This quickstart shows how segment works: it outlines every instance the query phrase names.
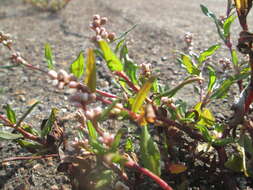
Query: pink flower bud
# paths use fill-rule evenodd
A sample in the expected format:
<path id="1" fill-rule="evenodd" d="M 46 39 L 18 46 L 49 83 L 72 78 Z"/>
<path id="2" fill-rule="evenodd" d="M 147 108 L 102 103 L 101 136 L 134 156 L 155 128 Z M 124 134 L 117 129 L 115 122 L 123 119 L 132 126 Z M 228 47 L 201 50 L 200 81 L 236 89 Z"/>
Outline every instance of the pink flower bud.
<path id="1" fill-rule="evenodd" d="M 65 82 L 66 83 L 68 83 L 70 81 L 70 77 L 68 73 L 64 70 L 60 69 L 62 70 L 59 70 L 58 76 L 58 80 L 61 80 Z"/>
<path id="2" fill-rule="evenodd" d="M 102 17 L 101 20 L 100 24 L 103 25 L 105 25 L 106 24 L 108 20 L 107 17 Z"/>
<path id="3" fill-rule="evenodd" d="M 58 74 L 57 73 L 55 70 L 50 70 L 49 69 L 48 74 L 51 79 L 57 79 Z"/>
<path id="4" fill-rule="evenodd" d="M 59 89 L 63 89 L 65 84 L 63 81 L 60 81 L 58 85 L 58 87 Z"/>
<path id="5" fill-rule="evenodd" d="M 94 111 L 92 110 L 88 110 L 85 112 L 85 116 L 86 116 L 88 120 L 93 120 L 95 115 L 94 116 Z"/>
<path id="6" fill-rule="evenodd" d="M 95 31 L 98 36 L 101 32 L 100 28 L 98 27 L 97 28 L 96 26 Z"/>
<path id="7" fill-rule="evenodd" d="M 116 38 L 116 34 L 113 32 L 108 34 L 108 38 L 111 42 L 112 41 Z"/>
<path id="8" fill-rule="evenodd" d="M 95 117 L 99 116 L 102 112 L 102 108 L 101 107 L 98 107 L 94 108 L 94 111 Z"/>
<path id="9" fill-rule="evenodd" d="M 98 42 L 102 40 L 102 37 L 99 35 L 96 36 L 96 41 Z"/>
<path id="10" fill-rule="evenodd" d="M 53 86 L 57 86 L 59 82 L 58 79 L 54 79 L 53 81 L 52 79 L 52 84 Z"/>
<path id="11" fill-rule="evenodd" d="M 93 93 L 89 94 L 89 101 L 94 102 L 96 99 L 96 93 Z"/>
<path id="12" fill-rule="evenodd" d="M 93 20 L 99 20 L 100 19 L 100 15 L 96 14 L 94 15 L 93 16 Z"/>
<path id="13" fill-rule="evenodd" d="M 108 38 L 108 34 L 105 30 L 104 32 L 101 32 L 101 37 L 105 39 Z"/>
<path id="14" fill-rule="evenodd" d="M 78 82 L 74 81 L 70 81 L 68 85 L 70 89 L 71 88 L 77 88 L 79 84 Z"/>

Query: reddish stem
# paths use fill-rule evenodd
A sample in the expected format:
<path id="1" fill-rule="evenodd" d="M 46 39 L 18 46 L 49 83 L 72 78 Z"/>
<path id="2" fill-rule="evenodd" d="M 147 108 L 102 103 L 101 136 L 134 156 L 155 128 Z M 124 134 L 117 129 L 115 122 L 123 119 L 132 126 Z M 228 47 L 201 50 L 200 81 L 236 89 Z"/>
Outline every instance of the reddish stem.
<path id="1" fill-rule="evenodd" d="M 172 190 L 174 189 L 170 186 L 162 179 L 158 176 L 153 173 L 147 169 L 139 166 L 139 165 L 132 161 L 129 161 L 125 163 L 126 168 L 127 167 L 136 169 L 141 173 L 149 177 L 155 181 L 162 189 L 167 190 Z"/>
<path id="2" fill-rule="evenodd" d="M 136 92 L 140 91 L 139 90 L 139 88 L 132 83 L 126 74 L 120 71 L 116 71 L 115 74 L 120 77 L 124 79 L 130 88 L 131 88 Z"/>
<path id="3" fill-rule="evenodd" d="M 52 154 L 48 155 L 34 156 L 20 157 L 12 157 L 4 160 L 0 163 L 10 162 L 8 161 L 24 160 L 30 160 L 41 159 L 45 159 L 51 157 L 59 157 L 59 155 L 57 154 Z"/>
<path id="4" fill-rule="evenodd" d="M 107 92 L 102 91 L 98 89 L 96 89 L 96 92 L 103 96 L 110 98 L 114 98 L 118 99 L 119 97 L 114 95 Z"/>

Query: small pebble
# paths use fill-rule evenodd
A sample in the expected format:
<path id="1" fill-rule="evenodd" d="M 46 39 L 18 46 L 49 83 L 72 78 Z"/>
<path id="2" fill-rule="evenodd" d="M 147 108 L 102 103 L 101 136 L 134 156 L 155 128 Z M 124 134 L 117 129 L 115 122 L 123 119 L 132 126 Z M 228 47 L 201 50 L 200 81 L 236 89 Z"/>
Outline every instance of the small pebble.
<path id="1" fill-rule="evenodd" d="M 164 57 L 161 57 L 161 61 L 167 61 L 168 58 L 166 56 L 162 56 Z"/>

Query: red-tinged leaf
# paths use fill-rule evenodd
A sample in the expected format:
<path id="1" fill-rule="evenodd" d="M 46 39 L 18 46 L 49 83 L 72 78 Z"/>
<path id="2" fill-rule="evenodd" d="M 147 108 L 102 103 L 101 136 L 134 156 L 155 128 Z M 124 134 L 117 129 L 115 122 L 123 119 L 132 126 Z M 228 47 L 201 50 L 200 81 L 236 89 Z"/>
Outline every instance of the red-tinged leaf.
<path id="1" fill-rule="evenodd" d="M 179 164 L 171 164 L 169 167 L 169 169 L 170 173 L 175 174 L 179 174 L 184 172 L 188 169 L 187 168 L 185 165 Z"/>
<path id="2" fill-rule="evenodd" d="M 94 92 L 96 91 L 96 67 L 95 56 L 94 52 L 92 48 L 89 48 L 88 50 L 87 61 L 86 72 L 85 83 L 93 93 Z"/>

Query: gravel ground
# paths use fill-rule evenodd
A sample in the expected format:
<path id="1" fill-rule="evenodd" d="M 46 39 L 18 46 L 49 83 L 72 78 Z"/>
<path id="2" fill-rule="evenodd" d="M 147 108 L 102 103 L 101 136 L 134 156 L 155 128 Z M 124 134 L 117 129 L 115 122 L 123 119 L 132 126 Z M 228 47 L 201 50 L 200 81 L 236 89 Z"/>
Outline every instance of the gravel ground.
<path id="1" fill-rule="evenodd" d="M 110 19 L 109 30 L 114 31 L 118 34 L 131 28 L 135 24 L 139 24 L 128 36 L 130 55 L 137 63 L 149 62 L 154 67 L 159 69 L 159 78 L 172 86 L 182 79 L 184 71 L 176 64 L 176 50 L 182 51 L 185 46 L 182 38 L 187 31 L 193 33 L 195 50 L 200 50 L 220 42 L 213 23 L 200 12 L 199 4 L 204 4 L 220 16 L 226 11 L 225 0 L 187 0 L 183 1 L 173 0 L 159 0 L 155 1 L 139 0 L 118 1 L 112 0 L 74 0 L 64 9 L 56 13 L 41 11 L 29 5 L 17 0 L 0 0 L 0 31 L 9 32 L 15 39 L 14 48 L 21 52 L 31 63 L 46 68 L 46 64 L 43 59 L 43 49 L 45 43 L 50 43 L 53 49 L 57 68 L 63 68 L 68 69 L 70 63 L 74 60 L 81 50 L 84 50 L 92 45 L 88 38 L 92 34 L 88 27 L 92 15 L 97 13 Z M 63 115 L 72 110 L 67 101 L 69 91 L 62 92 L 51 87 L 46 78 L 41 75 L 22 68 L 17 68 L 10 70 L 0 70 L 0 114 L 4 113 L 3 105 L 10 104 L 20 116 L 34 100 L 42 101 L 40 105 L 28 118 L 38 128 L 42 119 L 48 116 L 52 107 L 56 107 L 60 109 Z M 70 189 L 68 177 L 56 172 L 56 167 L 57 160 L 48 160 L 44 161 L 22 162 L 12 162 L 8 165 L 0 166 L 0 189 L 51 189 L 54 184 L 63 189 Z M 27 155 L 27 153 L 10 143 L 0 141 L 0 160 L 19 155 Z M 183 91 L 178 93 L 178 97 L 193 103 L 192 97 L 194 89 L 190 86 Z M 7 51 L 0 46 L 0 65 L 9 64 Z M 232 104 L 228 102 L 228 106 L 213 108 L 222 112 L 224 116 L 230 115 L 227 108 Z M 103 74 L 103 68 L 100 68 L 101 85 L 105 81 L 107 76 Z M 228 56 L 226 48 L 222 46 L 219 56 Z M 238 33 L 239 27 L 237 22 L 232 26 L 235 32 L 234 39 Z M 215 106 L 224 102 L 216 102 Z M 214 57 L 214 61 L 218 59 Z"/>

